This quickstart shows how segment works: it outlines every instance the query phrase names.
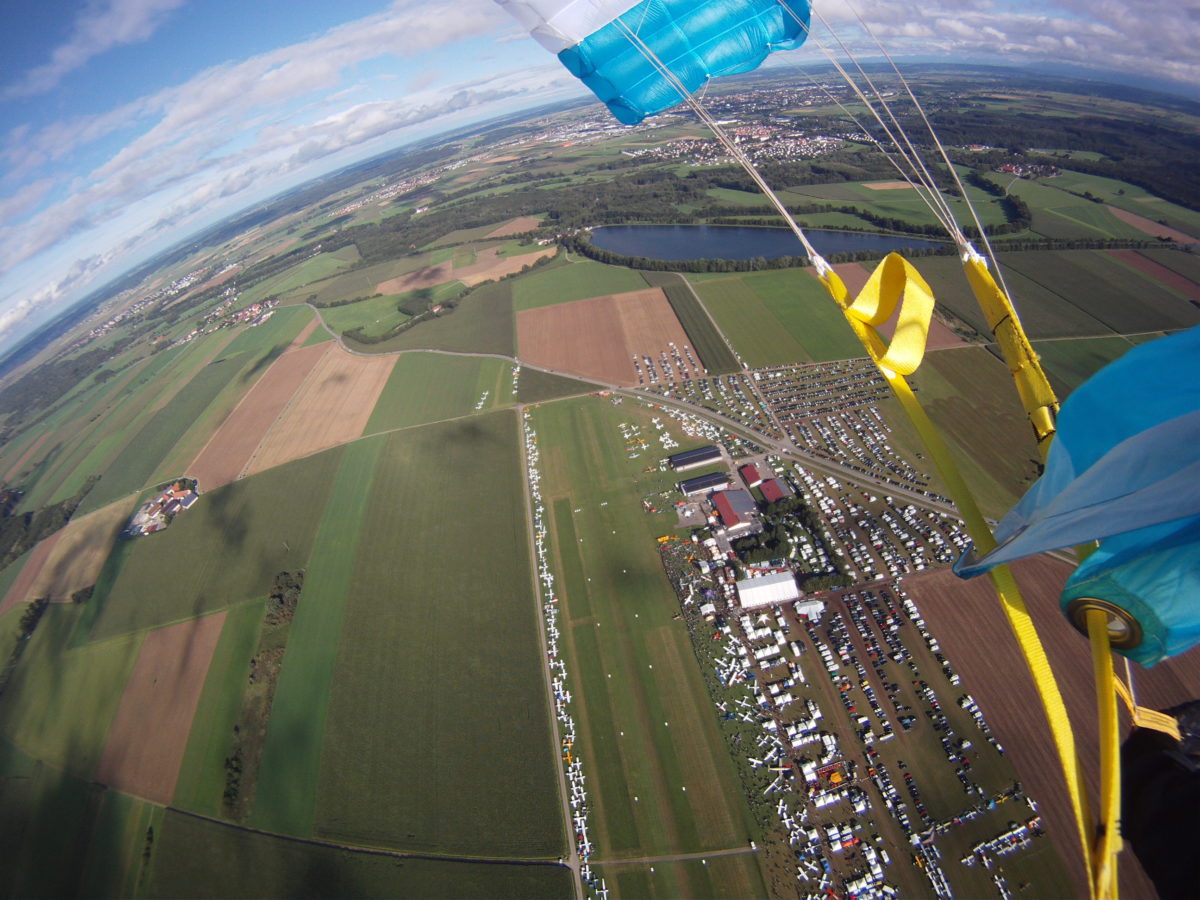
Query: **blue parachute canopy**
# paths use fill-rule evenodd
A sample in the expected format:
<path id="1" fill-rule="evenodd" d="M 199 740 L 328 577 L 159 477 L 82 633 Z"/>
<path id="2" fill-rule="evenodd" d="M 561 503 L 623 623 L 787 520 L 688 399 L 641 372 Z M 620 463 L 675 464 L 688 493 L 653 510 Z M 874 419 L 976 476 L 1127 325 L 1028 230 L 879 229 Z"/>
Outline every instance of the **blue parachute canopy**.
<path id="1" fill-rule="evenodd" d="M 1061 598 L 1065 607 L 1078 598 L 1103 599 L 1129 612 L 1143 628 L 1143 643 L 1124 654 L 1146 666 L 1181 652 L 1200 642 L 1200 509 L 1200 380 L 1195 373 L 1200 356 L 1200 326 L 1135 348 L 1079 386 L 1063 404 L 1044 473 L 996 528 L 997 548 L 979 559 L 968 553 L 954 567 L 959 576 L 972 577 L 1002 563 L 1045 551 L 1100 541 L 1100 547 L 1072 575 Z"/>
<path id="2" fill-rule="evenodd" d="M 556 55 L 570 72 L 583 81 L 623 124 L 632 124 L 681 102 L 686 98 L 664 75 L 656 62 L 667 68 L 688 92 L 695 92 L 713 77 L 750 71 L 760 65 L 772 51 L 798 48 L 807 37 L 810 14 L 809 0 L 533 0 L 495 0 L 530 30 L 531 35 Z"/>

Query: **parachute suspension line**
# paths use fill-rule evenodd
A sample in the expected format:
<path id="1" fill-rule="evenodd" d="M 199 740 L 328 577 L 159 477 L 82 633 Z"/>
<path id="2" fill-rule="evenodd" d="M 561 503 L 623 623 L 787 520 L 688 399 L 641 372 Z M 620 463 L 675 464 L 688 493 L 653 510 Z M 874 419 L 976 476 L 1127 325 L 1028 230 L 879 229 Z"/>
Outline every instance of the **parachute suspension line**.
<path id="1" fill-rule="evenodd" d="M 890 53 L 878 38 L 853 4 L 848 4 L 864 31 L 874 43 L 892 68 L 921 118 L 958 189 L 970 214 L 1002 291 L 1011 301 L 1011 296 L 993 248 L 975 207 L 930 120 Z M 973 250 L 968 241 L 965 251 Z"/>
<path id="2" fill-rule="evenodd" d="M 925 193 L 936 194 L 926 184 L 914 181 L 909 172 L 904 169 L 889 150 L 881 143 L 872 138 L 871 140 L 892 166 L 903 181 L 914 190 L 929 210 L 948 231 L 952 230 L 943 217 L 941 210 Z M 809 73 L 804 71 L 805 77 L 816 87 L 861 131 L 869 136 L 868 128 L 843 103 Z"/>
<path id="3" fill-rule="evenodd" d="M 617 17 L 613 20 L 628 39 L 680 95 L 691 109 L 712 132 L 725 149 L 742 167 L 772 203 L 801 243 L 818 276 L 822 278 L 831 270 L 829 263 L 817 252 L 799 225 L 747 156 L 720 126 L 707 110 L 656 54 L 621 18 Z"/>
<path id="4" fill-rule="evenodd" d="M 843 52 L 850 58 L 876 98 L 874 102 L 868 97 L 855 79 L 845 68 L 828 47 L 812 34 L 811 27 L 797 16 L 782 0 L 776 2 L 808 33 L 808 38 L 820 48 L 835 69 L 869 111 L 912 173 L 915 179 L 923 185 L 929 197 L 918 191 L 919 196 L 959 247 L 965 240 L 955 221 L 953 213 L 905 131 L 875 85 L 846 45 L 816 8 L 813 12 L 842 48 Z M 889 126 L 875 107 L 876 101 L 886 112 L 894 125 Z M 905 181 L 912 185 L 912 180 L 905 176 Z"/>

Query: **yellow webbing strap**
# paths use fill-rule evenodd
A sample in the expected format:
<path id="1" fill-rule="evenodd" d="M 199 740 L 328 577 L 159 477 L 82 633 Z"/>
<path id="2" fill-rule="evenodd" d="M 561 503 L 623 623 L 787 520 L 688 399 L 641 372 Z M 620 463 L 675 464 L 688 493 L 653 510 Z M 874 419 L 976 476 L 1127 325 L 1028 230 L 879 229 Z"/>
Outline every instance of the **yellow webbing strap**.
<path id="1" fill-rule="evenodd" d="M 828 268 L 820 276 L 831 296 L 842 308 L 848 322 L 894 392 L 924 442 L 980 554 L 986 553 L 996 545 L 993 535 L 939 431 L 926 414 L 904 376 L 914 372 L 923 358 L 933 306 L 932 291 L 914 267 L 896 254 L 889 254 L 877 267 L 859 295 L 851 303 L 848 290 L 836 272 Z M 988 573 L 1017 640 L 1039 694 L 1059 757 L 1076 822 L 1091 893 L 1095 896 L 1095 877 L 1090 836 L 1092 832 L 1091 817 L 1070 721 L 1047 657 L 1009 567 L 997 566 Z M 886 345 L 875 327 L 887 321 L 900 306 L 894 338 Z"/>
<path id="2" fill-rule="evenodd" d="M 1154 730 L 1164 733 L 1179 741 L 1181 737 L 1178 722 L 1173 716 L 1154 710 L 1139 706 L 1135 702 L 1129 690 L 1122 681 L 1116 679 L 1114 685 L 1115 693 L 1124 703 L 1134 726 Z"/>
<path id="3" fill-rule="evenodd" d="M 1021 401 L 1033 429 L 1039 451 L 1044 461 L 1056 428 L 1055 422 L 1059 406 L 1057 398 L 1024 331 L 1010 299 L 996 283 L 983 258 L 972 252 L 963 259 L 965 274 L 1013 377 Z"/>
<path id="4" fill-rule="evenodd" d="M 1120 811 L 1120 738 L 1117 711 L 1117 680 L 1114 674 L 1108 629 L 1108 614 L 1100 609 L 1089 609 L 1086 614 L 1089 638 L 1091 646 L 1097 699 L 1100 748 L 1100 825 L 1093 850 L 1092 865 L 1095 872 L 1094 895 L 1099 898 L 1115 898 L 1117 894 L 1117 855 L 1122 847 L 1119 831 Z"/>

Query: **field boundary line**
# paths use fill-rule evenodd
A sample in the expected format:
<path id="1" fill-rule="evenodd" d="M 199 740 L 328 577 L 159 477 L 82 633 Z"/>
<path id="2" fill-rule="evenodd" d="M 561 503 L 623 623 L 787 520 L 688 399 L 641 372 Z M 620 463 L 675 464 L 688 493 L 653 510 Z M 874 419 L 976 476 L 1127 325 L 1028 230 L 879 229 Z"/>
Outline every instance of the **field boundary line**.
<path id="1" fill-rule="evenodd" d="M 668 855 L 664 856 L 608 859 L 593 859 L 591 864 L 605 866 L 638 865 L 723 857 L 757 853 L 758 850 L 745 845 L 741 847 L 710 851 L 701 851 Z"/>
<path id="2" fill-rule="evenodd" d="M 491 864 L 495 865 L 565 867 L 563 863 L 548 858 L 469 856 L 410 851 L 345 844 L 314 837 L 309 838 L 269 831 L 203 814 L 171 805 L 155 804 L 168 811 L 242 832 L 260 835 L 299 844 L 364 854 L 402 859 L 416 859 L 434 861 Z"/>

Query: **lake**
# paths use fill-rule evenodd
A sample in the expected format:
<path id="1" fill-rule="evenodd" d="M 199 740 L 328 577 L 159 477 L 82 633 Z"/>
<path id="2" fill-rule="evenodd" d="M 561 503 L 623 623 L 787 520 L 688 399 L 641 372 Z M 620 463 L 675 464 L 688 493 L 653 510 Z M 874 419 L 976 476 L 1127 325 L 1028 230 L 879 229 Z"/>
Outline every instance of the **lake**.
<path id="1" fill-rule="evenodd" d="M 593 246 L 615 253 L 666 261 L 705 259 L 745 260 L 759 256 L 770 259 L 786 256 L 805 256 L 805 250 L 790 230 L 784 228 L 708 225 L 629 225 L 597 227 L 590 233 Z M 812 229 L 805 232 L 814 247 L 823 256 L 864 250 L 881 251 L 924 249 L 945 246 L 945 242 L 891 235 Z"/>

